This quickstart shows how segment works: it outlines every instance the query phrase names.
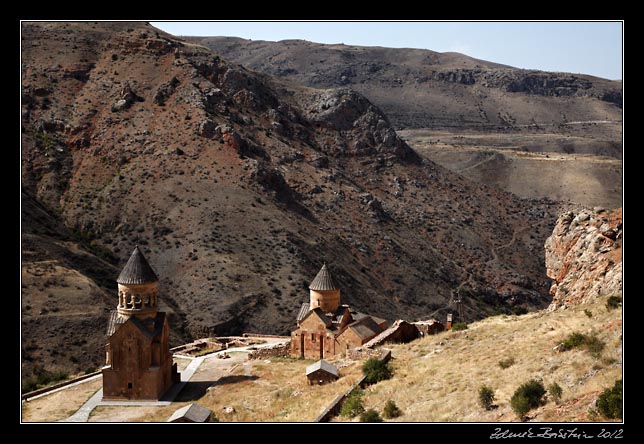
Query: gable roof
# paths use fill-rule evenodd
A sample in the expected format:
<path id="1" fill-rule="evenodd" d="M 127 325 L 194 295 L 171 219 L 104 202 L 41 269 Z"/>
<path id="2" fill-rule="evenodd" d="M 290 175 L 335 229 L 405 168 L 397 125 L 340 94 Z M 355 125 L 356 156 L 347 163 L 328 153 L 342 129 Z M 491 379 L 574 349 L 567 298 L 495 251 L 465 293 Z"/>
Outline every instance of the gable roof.
<path id="1" fill-rule="evenodd" d="M 322 267 L 314 279 L 309 286 L 309 290 L 319 291 L 334 290 L 338 290 L 339 288 L 333 279 L 325 263 Z"/>
<path id="2" fill-rule="evenodd" d="M 124 323 L 125 319 L 122 317 L 120 317 L 117 310 L 112 310 L 110 312 L 106 334 L 107 338 L 108 337 L 112 336 L 118 327 Z"/>
<path id="3" fill-rule="evenodd" d="M 158 278 L 142 253 L 137 246 L 136 246 L 128 261 L 117 279 L 117 283 L 126 285 L 158 282 Z"/>
<path id="4" fill-rule="evenodd" d="M 310 305 L 309 303 L 303 303 L 300 309 L 296 318 L 296 322 L 298 323 L 302 321 L 305 318 L 309 311 Z"/>
<path id="5" fill-rule="evenodd" d="M 300 323 L 302 322 L 310 316 L 312 315 L 316 315 L 324 324 L 328 329 L 332 324 L 332 322 L 326 314 L 318 307 L 317 307 L 312 310 L 309 311 L 302 319 Z"/>
<path id="6" fill-rule="evenodd" d="M 373 320 L 371 316 L 365 316 L 365 317 L 348 325 L 348 328 L 355 332 L 362 340 L 366 340 L 375 336 L 382 331 L 378 324 Z"/>
<path id="7" fill-rule="evenodd" d="M 306 367 L 306 373 L 307 376 L 316 371 L 321 370 L 338 377 L 338 368 L 335 366 L 323 360 L 320 360 Z"/>
<path id="8" fill-rule="evenodd" d="M 123 329 L 128 330 L 128 327 L 137 331 L 147 338 L 153 339 L 153 338 L 162 336 L 165 319 L 165 312 L 158 312 L 154 318 L 149 317 L 144 319 L 140 319 L 136 317 L 125 318 L 117 315 L 114 319 L 110 315 L 110 322 L 108 325 L 108 338 L 114 335 L 120 335 Z"/>
<path id="9" fill-rule="evenodd" d="M 191 403 L 175 411 L 168 420 L 167 422 L 183 421 L 186 422 L 200 423 L 207 422 L 212 412 L 210 409 L 201 406 L 193 403 Z"/>

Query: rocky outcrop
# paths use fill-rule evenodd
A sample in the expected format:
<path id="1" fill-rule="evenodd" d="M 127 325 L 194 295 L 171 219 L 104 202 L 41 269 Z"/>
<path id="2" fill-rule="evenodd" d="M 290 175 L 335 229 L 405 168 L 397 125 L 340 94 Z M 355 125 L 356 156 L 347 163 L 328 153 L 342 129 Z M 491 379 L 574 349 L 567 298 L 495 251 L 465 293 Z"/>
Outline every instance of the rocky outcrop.
<path id="1" fill-rule="evenodd" d="M 353 90 L 346 88 L 325 90 L 310 97 L 305 112 L 305 117 L 318 128 L 332 128 L 341 130 L 349 134 L 348 142 L 344 144 L 339 140 L 331 146 L 322 146 L 324 150 L 330 154 L 338 156 L 343 155 L 355 155 L 360 156 L 378 154 L 392 154 L 401 160 L 420 164 L 420 157 L 396 134 L 385 114 L 362 95 Z"/>
<path id="2" fill-rule="evenodd" d="M 622 294 L 622 208 L 612 211 L 597 208 L 594 210 L 584 209 L 576 213 L 571 211 L 560 215 L 552 235 L 545 241 L 547 275 L 555 281 L 550 290 L 553 299 L 548 309 L 552 311 L 583 303 L 603 295 Z"/>
<path id="3" fill-rule="evenodd" d="M 134 92 L 129 82 L 126 82 L 121 91 L 118 100 L 113 104 L 111 108 L 112 112 L 116 112 L 123 111 L 129 108 L 132 104 L 136 102 L 141 102 L 145 100 L 140 96 Z"/>

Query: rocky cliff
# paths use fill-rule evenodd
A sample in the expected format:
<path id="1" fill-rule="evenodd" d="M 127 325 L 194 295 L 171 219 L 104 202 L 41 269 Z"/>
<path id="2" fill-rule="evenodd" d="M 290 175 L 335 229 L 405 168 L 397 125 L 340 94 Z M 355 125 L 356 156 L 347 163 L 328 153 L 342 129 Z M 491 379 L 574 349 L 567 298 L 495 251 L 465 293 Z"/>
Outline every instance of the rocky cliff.
<path id="1" fill-rule="evenodd" d="M 595 210 L 583 209 L 576 213 L 571 211 L 564 213 L 558 220 L 552 235 L 545 242 L 547 275 L 555 280 L 549 292 L 553 297 L 549 310 L 556 310 L 583 303 L 600 296 L 622 293 L 622 208 L 612 211 L 596 208 Z"/>

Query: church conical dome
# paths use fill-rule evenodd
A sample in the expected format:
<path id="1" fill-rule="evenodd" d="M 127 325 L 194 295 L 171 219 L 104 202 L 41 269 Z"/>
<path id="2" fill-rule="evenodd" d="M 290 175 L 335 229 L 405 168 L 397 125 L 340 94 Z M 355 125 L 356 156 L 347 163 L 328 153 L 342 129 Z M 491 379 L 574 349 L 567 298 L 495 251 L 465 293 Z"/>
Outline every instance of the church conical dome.
<path id="1" fill-rule="evenodd" d="M 325 263 L 322 267 L 314 279 L 309 286 L 309 290 L 320 291 L 338 290 L 339 288 L 333 279 Z"/>
<path id="2" fill-rule="evenodd" d="M 117 284 L 132 285 L 143 284 L 147 283 L 158 282 L 158 278 L 141 251 L 139 250 L 138 246 L 136 246 L 128 261 L 117 279 Z"/>

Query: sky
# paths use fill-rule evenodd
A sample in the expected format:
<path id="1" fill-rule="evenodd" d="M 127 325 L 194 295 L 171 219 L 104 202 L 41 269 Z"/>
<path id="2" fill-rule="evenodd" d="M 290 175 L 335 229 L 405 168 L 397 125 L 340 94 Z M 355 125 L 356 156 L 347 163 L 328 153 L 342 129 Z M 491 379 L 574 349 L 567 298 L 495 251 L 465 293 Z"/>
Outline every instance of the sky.
<path id="1" fill-rule="evenodd" d="M 342 43 L 349 45 L 419 48 L 442 52 L 454 51 L 484 60 L 527 69 L 588 74 L 613 80 L 622 79 L 623 49 L 623 22 L 318 22 L 229 22 L 151 22 L 152 25 L 174 35 L 211 36 L 232 36 L 246 39 L 276 41 L 288 39 L 301 39 L 321 43 Z"/>

